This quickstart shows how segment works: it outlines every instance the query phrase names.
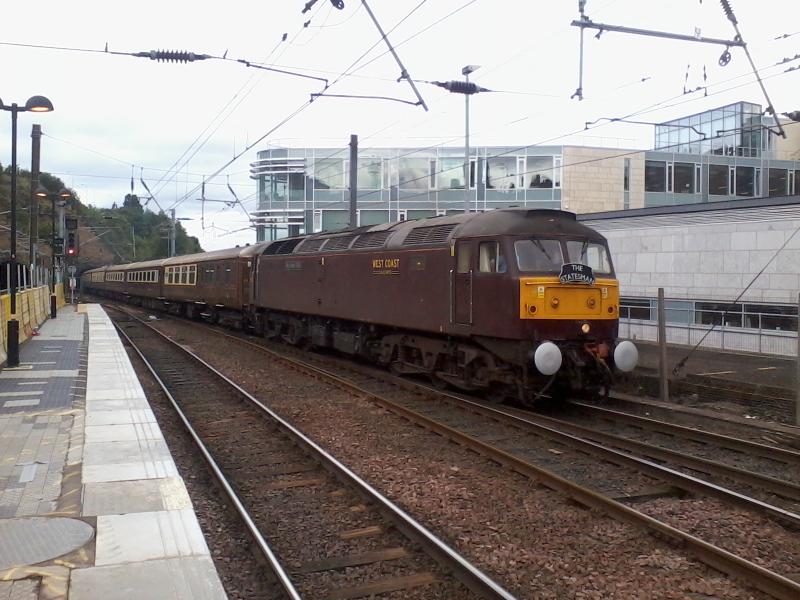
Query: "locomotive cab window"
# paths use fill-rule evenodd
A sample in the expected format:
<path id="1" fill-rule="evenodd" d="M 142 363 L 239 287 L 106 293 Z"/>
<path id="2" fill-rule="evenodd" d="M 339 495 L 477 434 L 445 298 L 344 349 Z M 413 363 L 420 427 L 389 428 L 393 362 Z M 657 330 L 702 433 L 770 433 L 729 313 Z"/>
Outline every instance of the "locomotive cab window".
<path id="1" fill-rule="evenodd" d="M 537 272 L 558 273 L 564 261 L 559 240 L 533 238 L 535 239 L 516 240 L 514 246 L 519 270 L 523 272 Z"/>
<path id="2" fill-rule="evenodd" d="M 506 273 L 506 264 L 499 242 L 481 242 L 479 246 L 479 272 L 488 273 Z"/>
<path id="3" fill-rule="evenodd" d="M 566 242 L 567 250 L 570 262 L 583 264 L 591 267 L 595 274 L 599 274 L 610 275 L 612 270 L 608 253 L 604 244 L 587 240 L 579 241 L 571 240 Z"/>
<path id="4" fill-rule="evenodd" d="M 471 269 L 471 253 L 470 242 L 458 242 L 456 246 L 457 258 L 457 273 L 469 273 Z"/>

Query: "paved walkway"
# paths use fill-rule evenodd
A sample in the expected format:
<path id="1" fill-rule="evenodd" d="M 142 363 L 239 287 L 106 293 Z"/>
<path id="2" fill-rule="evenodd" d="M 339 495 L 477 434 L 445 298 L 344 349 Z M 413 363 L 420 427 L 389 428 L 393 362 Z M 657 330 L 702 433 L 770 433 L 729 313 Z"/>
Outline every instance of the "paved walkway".
<path id="1" fill-rule="evenodd" d="M 147 598 L 160 599 L 225 598 L 224 594 L 184 485 L 115 329 L 99 305 L 81 305 L 79 312 L 68 306 L 43 325 L 40 334 L 21 346 L 20 367 L 0 371 L 0 599 L 26 600 L 60 598 L 76 600 Z"/>

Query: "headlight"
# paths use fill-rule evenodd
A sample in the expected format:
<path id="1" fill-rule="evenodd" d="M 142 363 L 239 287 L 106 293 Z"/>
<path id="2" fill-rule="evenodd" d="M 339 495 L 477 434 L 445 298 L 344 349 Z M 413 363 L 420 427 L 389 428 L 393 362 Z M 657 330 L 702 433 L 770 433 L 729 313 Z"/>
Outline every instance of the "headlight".
<path id="1" fill-rule="evenodd" d="M 582 333 L 584 334 L 588 334 L 589 333 L 591 328 L 589 323 L 583 323 L 580 328 Z"/>

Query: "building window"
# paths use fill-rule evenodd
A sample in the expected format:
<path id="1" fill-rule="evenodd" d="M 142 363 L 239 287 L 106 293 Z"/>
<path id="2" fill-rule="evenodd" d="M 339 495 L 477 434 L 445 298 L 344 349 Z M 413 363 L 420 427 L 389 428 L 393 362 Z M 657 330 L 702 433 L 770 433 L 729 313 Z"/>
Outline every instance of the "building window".
<path id="1" fill-rule="evenodd" d="M 555 156 L 554 159 L 554 188 L 561 188 L 562 166 L 562 156 Z"/>
<path id="2" fill-rule="evenodd" d="M 345 189 L 345 170 L 342 159 L 317 159 L 314 164 L 314 189 L 322 190 L 329 189 Z"/>
<path id="3" fill-rule="evenodd" d="M 742 327 L 742 305 L 738 304 L 728 304 L 705 302 L 696 302 L 695 309 L 696 323 L 708 325 Z"/>
<path id="4" fill-rule="evenodd" d="M 381 158 L 366 158 L 358 160 L 357 184 L 359 189 L 370 190 L 376 190 L 381 189 L 382 179 L 381 162 Z M 349 186 L 349 171 L 348 173 L 348 188 Z"/>
<path id="5" fill-rule="evenodd" d="M 430 167 L 430 159 L 426 158 L 401 158 L 399 161 L 399 189 L 428 189 L 431 172 Z"/>
<path id="6" fill-rule="evenodd" d="M 719 165 L 711 164 L 709 167 L 709 178 L 708 191 L 709 195 L 728 195 L 728 167 L 725 165 Z"/>
<path id="7" fill-rule="evenodd" d="M 674 165 L 674 192 L 680 194 L 692 194 L 696 193 L 695 190 L 694 178 L 695 168 L 694 163 L 680 163 L 676 162 Z"/>
<path id="8" fill-rule="evenodd" d="M 525 168 L 524 179 L 527 187 L 532 188 L 545 188 L 549 189 L 554 187 L 553 182 L 553 157 L 549 156 L 528 156 Z"/>
<path id="9" fill-rule="evenodd" d="M 664 192 L 666 189 L 666 163 L 663 161 L 649 161 L 645 161 L 645 192 Z"/>
<path id="10" fill-rule="evenodd" d="M 752 167 L 746 167 L 738 166 L 736 169 L 735 179 L 736 183 L 736 195 L 741 196 L 750 197 L 754 196 L 755 186 L 755 169 Z"/>
<path id="11" fill-rule="evenodd" d="M 515 189 L 517 162 L 517 157 L 498 157 L 487 159 L 486 176 L 486 185 L 488 189 L 505 190 Z"/>
<path id="12" fill-rule="evenodd" d="M 623 190 L 626 192 L 630 191 L 630 159 L 626 158 L 624 160 L 623 185 Z"/>
<path id="13" fill-rule="evenodd" d="M 437 174 L 438 182 L 437 189 L 464 189 L 464 158 L 441 158 L 439 161 L 440 168 Z"/>
<path id="14" fill-rule="evenodd" d="M 768 305 L 745 304 L 744 309 L 745 327 L 756 329 L 766 329 L 786 331 L 797 331 L 798 318 L 797 317 L 797 308 L 792 306 Z"/>
<path id="15" fill-rule="evenodd" d="M 621 298 L 620 301 L 620 318 L 652 321 L 651 314 L 651 304 L 649 299 Z"/>

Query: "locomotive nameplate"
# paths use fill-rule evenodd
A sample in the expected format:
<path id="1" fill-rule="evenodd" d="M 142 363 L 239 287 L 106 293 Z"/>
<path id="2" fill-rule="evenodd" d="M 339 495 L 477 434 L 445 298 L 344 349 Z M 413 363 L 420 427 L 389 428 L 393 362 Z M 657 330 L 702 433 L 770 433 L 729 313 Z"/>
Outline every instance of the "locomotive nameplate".
<path id="1" fill-rule="evenodd" d="M 373 274 L 380 275 L 392 275 L 399 274 L 399 268 L 400 258 L 378 258 L 372 260 L 372 268 Z"/>
<path id="2" fill-rule="evenodd" d="M 595 283 L 595 279 L 592 268 L 586 265 L 575 263 L 567 263 L 562 265 L 559 279 L 562 284 L 576 283 L 592 285 Z"/>

